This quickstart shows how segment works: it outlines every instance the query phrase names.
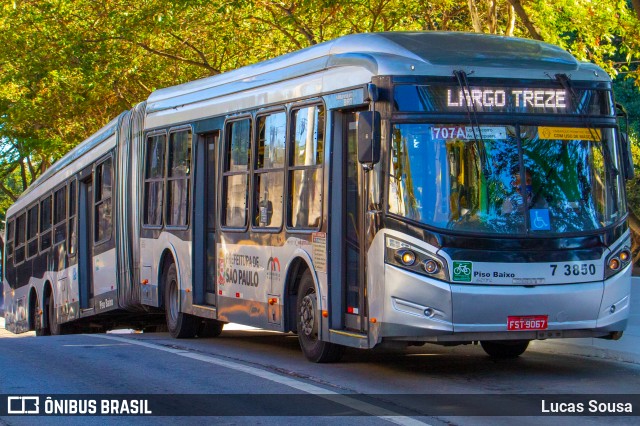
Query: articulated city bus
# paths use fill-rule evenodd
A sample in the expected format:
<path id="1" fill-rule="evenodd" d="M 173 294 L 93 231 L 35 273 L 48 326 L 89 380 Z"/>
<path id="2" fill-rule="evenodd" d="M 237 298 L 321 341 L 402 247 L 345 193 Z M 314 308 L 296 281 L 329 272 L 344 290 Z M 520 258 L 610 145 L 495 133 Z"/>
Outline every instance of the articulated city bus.
<path id="1" fill-rule="evenodd" d="M 351 35 L 231 72 L 158 91 L 90 137 L 46 171 L 7 212 L 4 290 L 7 329 L 17 333 L 34 330 L 38 335 L 98 331 L 125 325 L 151 331 L 166 328 L 176 338 L 217 336 L 228 321 L 297 335 L 305 357 L 314 362 L 338 361 L 345 347 L 372 348 L 379 345 L 462 344 L 477 342 L 493 357 L 518 357 L 531 340 L 578 337 L 620 338 L 629 316 L 631 269 L 624 182 L 633 175 L 627 139 L 620 129 L 609 76 L 597 66 L 579 61 L 557 47 L 536 41 L 474 34 L 424 32 Z"/>

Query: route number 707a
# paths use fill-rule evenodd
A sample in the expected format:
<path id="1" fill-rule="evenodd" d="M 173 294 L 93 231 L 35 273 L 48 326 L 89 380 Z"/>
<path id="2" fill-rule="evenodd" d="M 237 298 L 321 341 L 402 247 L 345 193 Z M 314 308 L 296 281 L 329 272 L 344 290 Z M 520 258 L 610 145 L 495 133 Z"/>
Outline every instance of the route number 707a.
<path id="1" fill-rule="evenodd" d="M 558 270 L 559 265 L 555 264 L 550 265 L 552 276 L 563 274 L 561 275 L 569 276 L 573 275 L 576 276 L 583 275 L 583 276 L 596 274 L 596 268 L 595 264 L 591 263 L 576 263 L 572 264 L 568 264 L 560 265 L 560 269 Z"/>

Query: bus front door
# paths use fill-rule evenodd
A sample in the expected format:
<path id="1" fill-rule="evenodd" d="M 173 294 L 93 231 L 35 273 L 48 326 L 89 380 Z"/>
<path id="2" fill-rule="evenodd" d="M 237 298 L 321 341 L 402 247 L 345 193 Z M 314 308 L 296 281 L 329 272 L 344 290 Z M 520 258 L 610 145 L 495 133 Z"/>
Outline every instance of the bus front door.
<path id="1" fill-rule="evenodd" d="M 365 289 L 365 282 L 363 263 L 366 258 L 363 252 L 363 234 L 362 193 L 364 174 L 358 161 L 357 146 L 357 111 L 349 111 L 344 114 L 344 124 L 343 133 L 346 137 L 343 152 L 345 156 L 343 175 L 344 183 L 344 207 L 343 225 L 346 229 L 343 247 L 344 277 L 346 297 L 345 327 L 350 330 L 363 332 L 367 331 Z"/>
<path id="2" fill-rule="evenodd" d="M 199 135 L 195 158 L 196 170 L 196 181 L 194 187 L 194 207 L 195 211 L 193 232 L 194 254 L 194 303 L 215 306 L 216 302 L 216 284 L 217 276 L 216 253 L 216 218 L 215 214 L 216 198 L 216 151 L 218 144 L 219 132 L 213 132 Z"/>

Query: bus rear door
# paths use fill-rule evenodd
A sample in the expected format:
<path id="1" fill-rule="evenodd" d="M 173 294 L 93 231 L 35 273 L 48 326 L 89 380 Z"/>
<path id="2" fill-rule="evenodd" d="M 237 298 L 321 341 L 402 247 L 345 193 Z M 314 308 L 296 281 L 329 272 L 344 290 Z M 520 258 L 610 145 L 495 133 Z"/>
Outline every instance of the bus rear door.
<path id="1" fill-rule="evenodd" d="M 193 229 L 194 277 L 194 304 L 216 305 L 216 281 L 217 277 L 216 254 L 216 224 L 215 205 L 217 192 L 216 181 L 216 151 L 218 147 L 219 132 L 214 132 L 199 135 L 196 149 L 194 195 L 194 225 Z"/>

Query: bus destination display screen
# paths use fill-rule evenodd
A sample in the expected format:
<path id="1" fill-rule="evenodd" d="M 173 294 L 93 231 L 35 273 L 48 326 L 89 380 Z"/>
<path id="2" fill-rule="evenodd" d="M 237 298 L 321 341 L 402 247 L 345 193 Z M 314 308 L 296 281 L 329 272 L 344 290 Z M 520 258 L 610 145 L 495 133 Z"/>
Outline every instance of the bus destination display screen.
<path id="1" fill-rule="evenodd" d="M 472 109 L 479 113 L 555 114 L 567 114 L 608 115 L 613 113 L 613 104 L 610 92 L 605 90 L 577 89 L 570 91 L 563 88 L 509 87 L 484 87 L 472 86 L 464 89 L 458 86 L 436 85 L 397 85 L 394 90 L 394 106 L 396 111 L 403 112 L 467 112 Z"/>

